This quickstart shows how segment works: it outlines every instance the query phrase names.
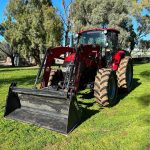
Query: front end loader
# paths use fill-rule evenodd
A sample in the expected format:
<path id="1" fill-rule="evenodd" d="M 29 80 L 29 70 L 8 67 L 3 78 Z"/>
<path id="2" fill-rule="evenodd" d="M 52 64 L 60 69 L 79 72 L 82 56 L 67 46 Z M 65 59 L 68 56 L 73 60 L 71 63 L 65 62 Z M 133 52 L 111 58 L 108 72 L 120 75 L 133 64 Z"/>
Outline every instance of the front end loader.
<path id="1" fill-rule="evenodd" d="M 54 62 L 54 58 L 58 57 L 62 54 L 68 52 L 70 52 L 74 49 L 70 48 L 66 47 L 67 48 L 60 48 L 48 49 L 46 53 L 41 67 L 37 75 L 35 83 L 34 88 L 30 89 L 24 88 L 18 88 L 16 87 L 17 83 L 12 83 L 9 88 L 8 96 L 7 96 L 5 112 L 4 117 L 9 118 L 16 120 L 20 120 L 24 122 L 31 123 L 38 125 L 38 126 L 50 129 L 66 134 L 73 130 L 80 121 L 81 117 L 81 110 L 80 110 L 74 93 L 70 91 L 69 86 L 64 88 L 65 89 L 58 89 L 50 87 L 47 86 L 49 82 L 49 75 L 51 71 L 50 65 Z M 36 85 L 38 80 L 41 75 L 42 75 L 42 77 L 41 85 L 40 89 L 37 89 Z M 67 85 L 69 85 L 71 79 L 68 78 L 66 84 Z M 43 76 L 42 71 L 44 67 L 44 71 Z"/>

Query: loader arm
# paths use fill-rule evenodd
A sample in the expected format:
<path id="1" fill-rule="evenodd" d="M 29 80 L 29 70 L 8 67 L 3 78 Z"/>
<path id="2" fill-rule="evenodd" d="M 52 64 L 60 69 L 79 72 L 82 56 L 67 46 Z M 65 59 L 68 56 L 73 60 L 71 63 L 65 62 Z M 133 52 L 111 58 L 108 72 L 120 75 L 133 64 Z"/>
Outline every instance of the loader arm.
<path id="1" fill-rule="evenodd" d="M 50 71 L 51 71 L 51 67 L 54 62 L 54 58 L 57 58 L 61 55 L 66 53 L 67 52 L 73 52 L 74 50 L 73 48 L 67 47 L 57 47 L 55 48 L 49 48 L 47 51 L 45 61 L 46 61 L 45 64 L 44 68 L 44 72 L 41 83 L 41 88 L 47 87 L 49 79 Z"/>
<path id="2" fill-rule="evenodd" d="M 97 45 L 93 47 L 92 45 L 84 45 L 86 46 L 80 45 L 76 50 L 75 64 L 75 68 L 74 83 L 74 87 L 75 93 L 77 93 L 79 89 L 79 84 L 81 79 L 82 71 L 85 67 L 86 66 L 91 65 L 91 62 L 93 62 L 92 58 L 93 59 L 94 56 L 94 60 L 95 59 L 94 61 L 98 58 L 100 54 L 100 47 L 101 46 Z M 96 62 L 97 64 L 98 66 L 98 62 Z M 92 55 L 93 57 L 91 58 Z"/>

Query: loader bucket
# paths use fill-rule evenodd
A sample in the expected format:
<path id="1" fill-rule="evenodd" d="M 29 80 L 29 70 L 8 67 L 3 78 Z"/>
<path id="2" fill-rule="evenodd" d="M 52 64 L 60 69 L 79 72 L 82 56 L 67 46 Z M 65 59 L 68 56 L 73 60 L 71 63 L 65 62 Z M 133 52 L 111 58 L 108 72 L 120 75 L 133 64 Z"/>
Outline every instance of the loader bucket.
<path id="1" fill-rule="evenodd" d="M 6 102 L 5 112 L 4 116 L 15 120 L 20 120 L 24 122 L 35 124 L 41 127 L 47 128 L 53 130 L 66 134 L 73 130 L 78 123 L 79 123 L 81 116 L 81 112 L 78 106 L 75 96 L 68 95 L 68 94 L 62 91 L 57 91 L 51 90 L 47 88 L 39 90 L 35 89 L 19 88 L 17 88 L 15 83 L 12 83 L 9 89 L 9 91 Z"/>

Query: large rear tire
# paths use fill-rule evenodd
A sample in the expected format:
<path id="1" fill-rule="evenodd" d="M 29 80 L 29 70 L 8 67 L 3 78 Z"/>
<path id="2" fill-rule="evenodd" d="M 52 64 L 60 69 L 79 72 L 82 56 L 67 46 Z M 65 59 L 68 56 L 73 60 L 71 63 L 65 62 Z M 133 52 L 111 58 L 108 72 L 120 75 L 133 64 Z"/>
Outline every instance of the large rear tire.
<path id="1" fill-rule="evenodd" d="M 126 92 L 130 92 L 132 88 L 133 78 L 133 69 L 132 60 L 130 56 L 125 56 L 121 61 L 117 71 L 118 87 L 121 89 L 125 90 Z"/>
<path id="2" fill-rule="evenodd" d="M 102 105 L 105 106 L 112 106 L 116 101 L 118 89 L 117 82 L 117 78 L 115 72 L 110 69 L 108 69 L 102 68 L 104 69 L 99 69 L 95 78 L 94 89 L 94 95 L 96 98 L 96 102 L 97 102 Z"/>

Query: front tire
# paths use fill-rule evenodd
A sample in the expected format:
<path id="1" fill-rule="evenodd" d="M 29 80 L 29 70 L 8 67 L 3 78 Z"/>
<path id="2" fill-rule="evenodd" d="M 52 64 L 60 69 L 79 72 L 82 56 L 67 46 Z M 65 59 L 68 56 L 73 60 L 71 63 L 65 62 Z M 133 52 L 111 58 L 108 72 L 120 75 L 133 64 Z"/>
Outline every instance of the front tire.
<path id="1" fill-rule="evenodd" d="M 111 106 L 116 102 L 118 89 L 117 82 L 117 78 L 115 72 L 110 69 L 108 69 L 102 68 L 104 69 L 99 69 L 95 78 L 94 89 L 94 96 L 96 97 L 96 101 L 100 104 L 104 106 Z"/>

